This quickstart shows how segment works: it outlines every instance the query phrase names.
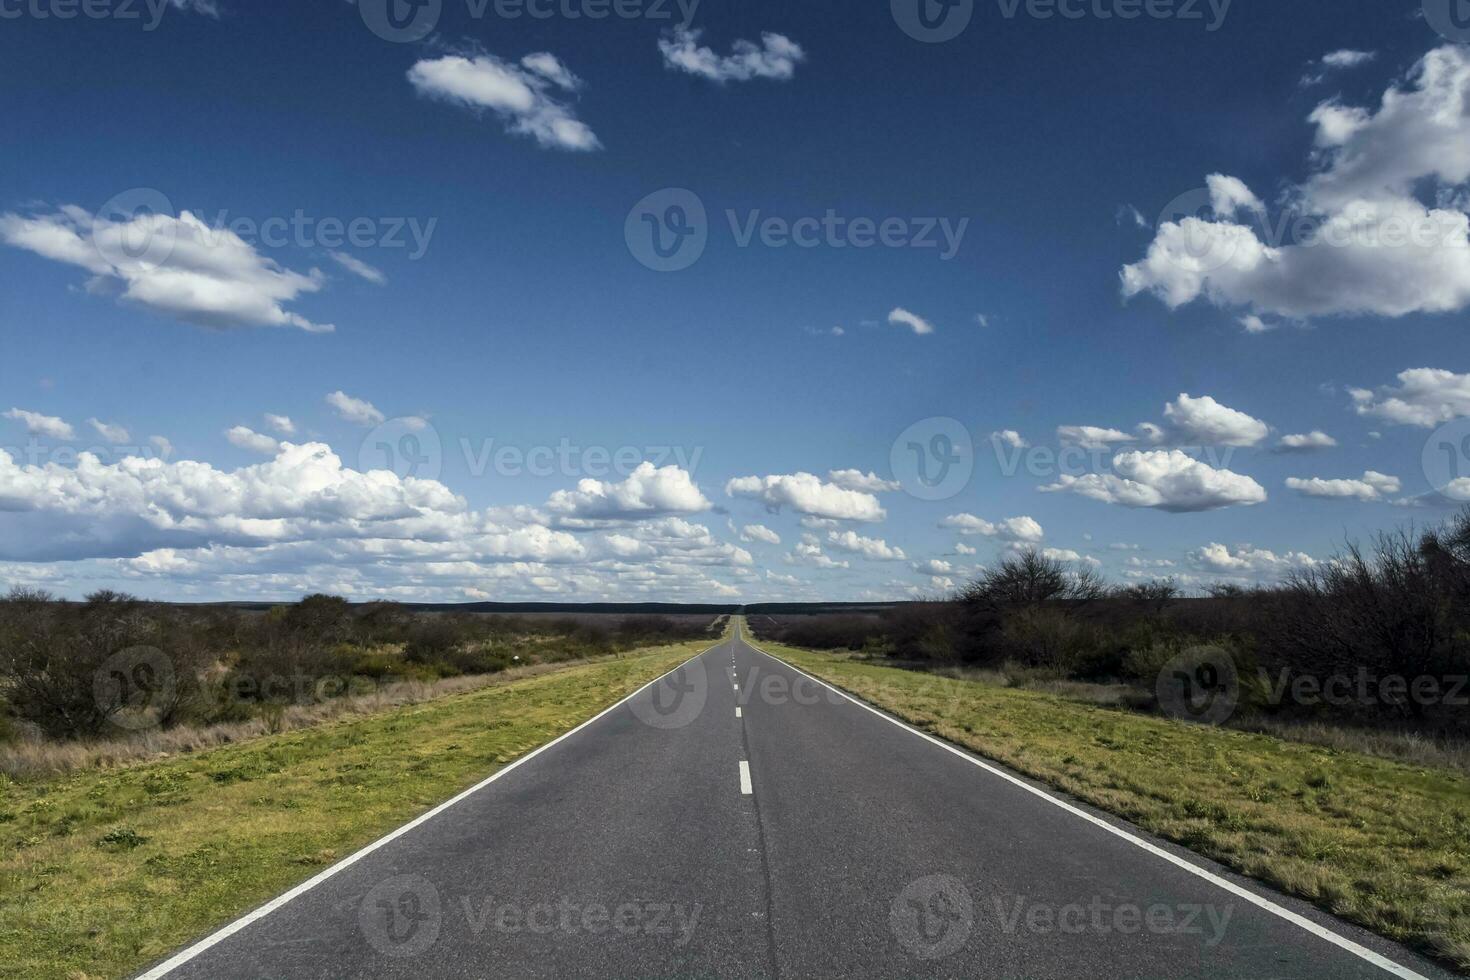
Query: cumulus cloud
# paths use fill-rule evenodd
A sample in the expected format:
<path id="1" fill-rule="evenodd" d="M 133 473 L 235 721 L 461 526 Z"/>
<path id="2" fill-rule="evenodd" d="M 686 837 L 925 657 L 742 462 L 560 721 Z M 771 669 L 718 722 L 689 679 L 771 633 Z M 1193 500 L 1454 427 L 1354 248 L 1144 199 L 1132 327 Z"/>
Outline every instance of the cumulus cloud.
<path id="1" fill-rule="evenodd" d="M 1338 441 L 1320 430 L 1314 430 L 1309 433 L 1284 435 L 1277 444 L 1277 451 L 1283 453 L 1306 453 L 1338 447 Z"/>
<path id="2" fill-rule="evenodd" d="M 760 500 L 774 513 L 787 506 L 797 513 L 820 519 L 874 522 L 884 520 L 886 513 L 875 496 L 867 492 L 845 488 L 832 483 L 826 483 L 813 474 L 801 472 L 795 474 L 742 477 L 728 481 L 725 494 L 733 498 L 740 497 Z"/>
<path id="3" fill-rule="evenodd" d="M 1226 469 L 1216 469 L 1177 450 L 1121 452 L 1112 459 L 1113 472 L 1080 476 L 1062 475 L 1057 483 L 1041 487 L 1042 492 L 1071 492 L 1091 499 L 1133 508 L 1149 508 L 1179 513 L 1207 511 L 1231 506 L 1260 504 L 1267 499 L 1266 491 L 1254 480 Z"/>
<path id="4" fill-rule="evenodd" d="M 956 530 L 963 535 L 993 537 L 1016 542 L 1039 542 L 1045 535 L 1041 525 L 1029 516 L 1012 517 L 996 523 L 990 522 L 967 512 L 948 516 L 939 522 L 940 529 Z"/>
<path id="5" fill-rule="evenodd" d="M 922 317 L 903 308 L 895 308 L 888 316 L 888 324 L 905 327 L 912 330 L 914 334 L 921 336 L 930 335 L 935 332 L 932 324 Z"/>
<path id="6" fill-rule="evenodd" d="M 1401 481 L 1397 478 L 1373 471 L 1368 471 L 1359 479 L 1288 478 L 1285 485 L 1306 496 L 1325 498 L 1350 498 L 1368 502 L 1380 501 L 1387 495 L 1401 492 Z"/>
<path id="7" fill-rule="evenodd" d="M 1376 110 L 1324 102 L 1308 118 L 1316 128 L 1315 172 L 1285 194 L 1286 208 L 1276 221 L 1263 217 L 1252 225 L 1237 223 L 1241 186 L 1210 183 L 1214 217 L 1191 215 L 1161 223 L 1144 259 L 1121 270 L 1124 296 L 1149 292 L 1174 309 L 1203 297 L 1211 304 L 1292 318 L 1372 314 L 1396 318 L 1413 313 L 1450 313 L 1470 306 L 1470 218 L 1457 191 L 1470 177 L 1470 114 L 1463 109 L 1470 99 L 1470 48 L 1448 44 L 1424 55 L 1403 84 L 1389 87 Z"/>
<path id="8" fill-rule="evenodd" d="M 831 547 L 841 551 L 860 555 L 868 560 L 881 561 L 904 561 L 906 557 L 901 549 L 888 545 L 883 539 L 863 537 L 850 530 L 841 532 L 833 531 L 828 532 L 827 542 Z"/>
<path id="9" fill-rule="evenodd" d="M 1397 377 L 1398 387 L 1382 387 L 1376 392 L 1355 388 L 1350 392 L 1357 414 L 1383 419 L 1392 423 L 1428 428 L 1465 416 L 1470 416 L 1470 374 L 1458 374 L 1442 369 L 1421 368 L 1403 371 Z"/>
<path id="10" fill-rule="evenodd" d="M 293 327 L 312 332 L 331 332 L 335 327 L 314 322 L 286 309 L 285 305 L 321 288 L 325 279 L 317 269 L 305 275 L 284 268 L 226 228 L 211 228 L 186 210 L 177 217 L 158 213 L 138 213 L 123 221 L 92 214 L 69 204 L 49 213 L 0 215 L 0 241 L 59 262 L 80 267 L 93 275 L 87 286 L 91 292 L 120 291 L 120 299 L 150 311 L 199 326 L 218 329 L 258 326 Z"/>
<path id="11" fill-rule="evenodd" d="M 562 518 L 577 521 L 604 521 L 709 511 L 712 505 L 695 484 L 689 473 L 675 464 L 659 468 L 645 460 L 621 483 L 601 481 L 589 478 L 581 480 L 574 491 L 557 491 L 547 500 L 546 509 Z"/>
<path id="12" fill-rule="evenodd" d="M 766 526 L 758 524 L 747 524 L 740 531 L 741 540 L 747 542 L 759 542 L 774 545 L 780 545 L 782 540 L 779 534 Z"/>
<path id="13" fill-rule="evenodd" d="M 1165 407 L 1166 419 L 1182 441 L 1199 445 L 1247 447 L 1257 445 L 1269 435 L 1269 428 L 1264 422 L 1221 404 L 1208 395 L 1194 398 L 1187 394 L 1180 394 L 1176 400 Z"/>
<path id="14" fill-rule="evenodd" d="M 921 575 L 940 576 L 952 574 L 955 570 L 951 562 L 940 559 L 931 559 L 913 563 L 913 570 Z"/>
<path id="15" fill-rule="evenodd" d="M 571 107 L 557 97 L 559 93 L 573 93 L 581 87 L 580 81 L 553 55 L 543 52 L 526 56 L 518 65 L 487 54 L 470 57 L 452 55 L 419 61 L 408 72 L 408 80 L 419 94 L 476 110 L 489 110 L 500 116 L 511 133 L 533 137 L 542 147 L 573 151 L 590 151 L 602 148 L 591 128 L 577 118 Z"/>
<path id="16" fill-rule="evenodd" d="M 245 450 L 269 456 L 275 456 L 281 446 L 274 438 L 254 431 L 244 426 L 235 426 L 225 432 L 226 438 L 232 445 Z"/>
<path id="17" fill-rule="evenodd" d="M 370 402 L 350 396 L 340 390 L 325 395 L 325 400 L 339 418 L 351 423 L 368 427 L 378 425 L 385 421 L 385 415 Z"/>
<path id="18" fill-rule="evenodd" d="M 703 31 L 679 27 L 658 41 L 666 68 L 683 72 L 723 84 L 733 81 L 745 81 L 760 78 L 784 81 L 793 78 L 797 65 L 805 60 L 806 54 L 800 45 L 781 34 L 763 33 L 760 46 L 747 40 L 736 40 L 730 55 L 721 57 L 710 48 L 699 44 Z"/>
<path id="19" fill-rule="evenodd" d="M 824 553 L 819 540 L 814 535 L 806 534 L 794 547 L 792 552 L 785 559 L 788 564 L 796 564 L 831 570 L 851 568 L 850 563 L 833 559 Z"/>
<path id="20" fill-rule="evenodd" d="M 1318 561 L 1305 553 L 1291 552 L 1279 555 L 1269 550 L 1259 549 L 1247 544 L 1231 547 L 1217 543 L 1211 543 L 1200 549 L 1189 553 L 1188 558 L 1199 570 L 1209 573 L 1239 576 L 1276 578 L 1293 571 L 1308 570 L 1316 566 Z"/>
<path id="21" fill-rule="evenodd" d="M 1096 451 L 1105 450 L 1120 444 L 1139 442 L 1151 445 L 1170 443 L 1175 445 L 1247 447 L 1257 445 L 1269 435 L 1269 427 L 1264 422 L 1222 404 L 1210 396 L 1193 396 L 1183 392 L 1164 408 L 1166 426 L 1148 422 L 1137 424 L 1133 434 L 1112 428 L 1084 425 L 1058 426 L 1057 437 L 1062 444 Z"/>
<path id="22" fill-rule="evenodd" d="M 967 556 L 972 556 L 978 554 L 977 549 L 961 541 L 956 544 L 955 550 L 958 555 Z"/>
<path id="23" fill-rule="evenodd" d="M 272 460 L 226 473 L 205 463 L 129 457 L 107 465 L 90 453 L 80 453 L 76 467 L 20 465 L 0 451 L 0 550 L 8 557 L 39 560 L 128 555 L 165 547 L 200 547 L 213 543 L 258 545 L 327 537 L 362 537 L 371 533 L 402 537 L 434 533 L 430 515 L 457 515 L 464 511 L 464 502 L 436 482 L 399 478 L 388 472 L 362 474 L 346 469 L 326 445 L 287 446 Z"/>
<path id="24" fill-rule="evenodd" d="M 844 489 L 873 493 L 895 492 L 903 488 L 900 482 L 882 479 L 872 472 L 865 473 L 855 469 L 829 471 L 828 478 L 831 483 Z"/>
<path id="25" fill-rule="evenodd" d="M 991 433 L 990 438 L 993 442 L 1009 446 L 1014 449 L 1024 449 L 1029 448 L 1029 444 L 1016 430 L 1000 430 Z"/>
<path id="26" fill-rule="evenodd" d="M 18 408 L 12 408 L 4 413 L 4 417 L 22 422 L 28 434 L 62 440 L 74 440 L 76 431 L 71 425 L 58 417 L 50 416 Z"/>
<path id="27" fill-rule="evenodd" d="M 271 413 L 265 413 L 263 417 L 269 427 L 282 435 L 289 436 L 296 434 L 297 430 L 294 421 L 287 416 Z"/>

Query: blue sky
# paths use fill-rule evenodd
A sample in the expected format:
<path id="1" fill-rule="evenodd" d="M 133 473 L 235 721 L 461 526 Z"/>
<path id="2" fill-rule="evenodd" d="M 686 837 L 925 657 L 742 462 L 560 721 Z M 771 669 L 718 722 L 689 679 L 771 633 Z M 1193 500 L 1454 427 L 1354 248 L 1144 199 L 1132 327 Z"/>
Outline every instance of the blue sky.
<path id="1" fill-rule="evenodd" d="M 0 3 L 3 153 L 0 162 L 0 318 L 8 332 L 0 388 L 0 582 L 41 584 L 72 596 L 106 585 L 161 598 L 282 598 L 317 589 L 410 599 L 882 599 L 943 591 L 1016 547 L 1039 546 L 1122 579 L 1170 575 L 1193 589 L 1215 580 L 1266 581 L 1327 558 L 1345 539 L 1398 523 L 1441 520 L 1470 494 L 1470 376 L 1463 337 L 1470 290 L 1466 179 L 1470 176 L 1470 50 L 1437 0 L 1065 4 L 1075 17 L 1037 17 L 1052 7 L 978 0 L 958 36 L 932 43 L 914 37 L 918 3 L 696 4 L 624 1 L 627 15 L 590 19 L 598 0 L 559 0 L 540 18 L 460 0 L 396 9 L 427 30 L 415 41 L 384 30 L 384 1 L 119 0 L 66 19 L 67 0 Z M 650 269 L 655 226 L 679 269 Z M 1023 441 L 1031 464 L 1002 465 Z"/>

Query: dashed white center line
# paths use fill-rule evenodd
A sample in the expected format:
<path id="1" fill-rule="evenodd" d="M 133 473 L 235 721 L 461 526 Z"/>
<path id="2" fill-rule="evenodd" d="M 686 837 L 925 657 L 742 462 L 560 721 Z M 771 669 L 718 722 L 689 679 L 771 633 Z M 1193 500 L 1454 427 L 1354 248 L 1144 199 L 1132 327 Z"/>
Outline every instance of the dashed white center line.
<path id="1" fill-rule="evenodd" d="M 748 761 L 741 761 L 739 764 L 740 784 L 742 795 L 753 795 L 753 790 L 751 779 L 749 765 Z"/>
<path id="2" fill-rule="evenodd" d="M 737 706 L 735 710 L 735 714 L 737 718 L 742 718 L 742 708 Z"/>

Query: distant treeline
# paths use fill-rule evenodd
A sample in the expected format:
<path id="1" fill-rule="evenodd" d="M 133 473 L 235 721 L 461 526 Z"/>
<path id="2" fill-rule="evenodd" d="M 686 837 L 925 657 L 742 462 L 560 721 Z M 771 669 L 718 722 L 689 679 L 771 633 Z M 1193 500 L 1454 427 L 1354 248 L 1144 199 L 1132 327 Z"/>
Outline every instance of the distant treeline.
<path id="1" fill-rule="evenodd" d="M 1271 588 L 1216 587 L 1207 598 L 1187 599 L 1170 579 L 1113 587 L 1093 572 L 1028 551 L 1009 556 L 946 600 L 897 606 L 876 612 L 749 617 L 759 638 L 813 649 L 844 650 L 915 666 L 1000 668 L 1054 678 L 1128 684 L 1150 692 L 1182 663 L 1216 663 L 1234 671 L 1234 691 L 1243 711 L 1375 724 L 1400 723 L 1424 730 L 1470 734 L 1470 513 L 1468 509 L 1446 525 L 1421 531 L 1402 530 L 1379 535 L 1367 546 L 1349 545 L 1342 553 Z"/>
<path id="2" fill-rule="evenodd" d="M 118 592 L 100 591 L 79 602 L 62 602 L 42 591 L 16 588 L 0 599 L 0 739 L 27 732 L 62 739 L 94 737 L 183 724 L 204 725 L 244 720 L 286 705 L 311 703 L 371 690 L 378 683 L 496 673 L 514 667 L 608 655 L 636 648 L 707 638 L 719 618 L 713 615 L 523 616 L 417 612 L 388 601 L 353 606 L 339 596 L 317 595 L 258 611 L 228 606 L 180 606 L 147 602 Z"/>

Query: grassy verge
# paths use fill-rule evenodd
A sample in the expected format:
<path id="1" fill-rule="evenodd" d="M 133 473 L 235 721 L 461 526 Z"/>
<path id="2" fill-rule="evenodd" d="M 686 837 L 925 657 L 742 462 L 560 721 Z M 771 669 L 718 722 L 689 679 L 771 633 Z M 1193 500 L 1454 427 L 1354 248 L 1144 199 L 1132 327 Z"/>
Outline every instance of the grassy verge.
<path id="1" fill-rule="evenodd" d="M 762 648 L 931 732 L 1048 783 L 1149 830 L 1381 934 L 1417 947 L 1470 973 L 1470 778 L 1456 771 L 1422 767 L 1255 734 L 1193 726 L 1033 691 L 1010 689 L 881 666 L 832 655 L 763 644 Z"/>
<path id="2" fill-rule="evenodd" d="M 125 975 L 306 878 L 572 727 L 709 645 L 706 641 L 627 655 L 618 660 L 577 666 L 395 710 L 119 770 L 19 782 L 0 777 L 0 977 L 105 977 Z"/>

